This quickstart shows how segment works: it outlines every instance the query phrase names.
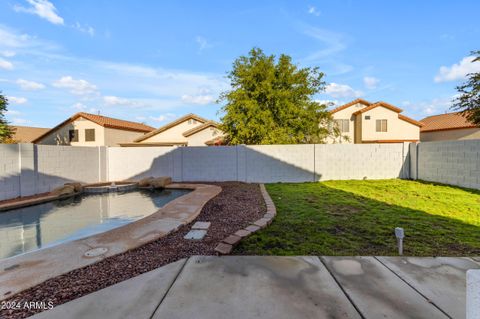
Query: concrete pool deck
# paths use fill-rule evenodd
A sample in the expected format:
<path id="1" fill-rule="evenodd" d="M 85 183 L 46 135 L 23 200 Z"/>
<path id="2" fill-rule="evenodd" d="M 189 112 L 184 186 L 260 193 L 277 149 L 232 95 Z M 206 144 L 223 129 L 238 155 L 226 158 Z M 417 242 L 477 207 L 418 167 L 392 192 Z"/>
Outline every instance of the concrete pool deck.
<path id="1" fill-rule="evenodd" d="M 324 257 L 226 256 L 222 257 L 206 256 L 194 256 L 162 267 L 82 297 L 31 317 L 36 319 L 53 318 L 157 318 L 181 319 L 194 318 L 198 319 L 243 318 L 285 319 L 296 318 L 465 318 L 465 281 L 467 269 L 480 269 L 480 263 L 472 258 L 436 257 Z"/>
<path id="2" fill-rule="evenodd" d="M 0 260 L 0 300 L 6 299 L 19 292 L 34 286 L 49 279 L 79 268 L 92 264 L 106 258 L 140 246 L 163 237 L 176 230 L 181 226 L 194 220 L 200 213 L 204 205 L 211 199 L 220 193 L 221 187 L 212 185 L 198 184 L 170 184 L 165 188 L 190 189 L 194 191 L 175 199 L 162 207 L 156 212 L 135 222 L 101 233 L 92 236 L 17 256 Z"/>

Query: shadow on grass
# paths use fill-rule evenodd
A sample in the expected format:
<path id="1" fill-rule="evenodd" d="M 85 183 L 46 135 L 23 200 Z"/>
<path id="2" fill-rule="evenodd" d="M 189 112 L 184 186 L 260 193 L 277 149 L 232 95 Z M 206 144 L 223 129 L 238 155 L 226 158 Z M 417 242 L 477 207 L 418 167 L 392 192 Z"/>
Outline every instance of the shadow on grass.
<path id="1" fill-rule="evenodd" d="M 244 240 L 235 249 L 235 254 L 270 255 L 397 255 L 396 240 L 394 234 L 394 227 L 404 227 L 406 235 L 404 242 L 404 254 L 410 256 L 467 256 L 480 255 L 480 227 L 460 220 L 461 216 L 454 218 L 436 215 L 430 212 L 397 205 L 371 198 L 351 192 L 327 186 L 325 183 L 307 183 L 303 184 L 271 184 L 266 186 L 277 208 L 278 214 L 270 226 Z M 420 188 L 434 185 L 443 186 L 441 192 L 449 193 L 451 187 L 423 181 L 416 184 L 404 184 L 411 188 Z M 463 191 L 470 194 L 479 195 L 478 191 L 452 187 L 458 191 Z M 432 206 L 435 206 L 435 197 L 431 198 L 422 198 L 423 203 L 430 201 Z M 474 208 L 470 213 L 480 218 L 479 208 Z M 407 181 L 390 182 L 393 186 L 405 183 L 418 183 Z M 470 207 L 461 207 L 462 214 L 468 214 Z M 447 206 L 454 213 L 459 208 Z M 389 192 L 389 185 L 386 181 L 385 193 Z M 351 181 L 352 185 L 363 181 Z M 349 181 L 342 181 L 344 186 Z"/>

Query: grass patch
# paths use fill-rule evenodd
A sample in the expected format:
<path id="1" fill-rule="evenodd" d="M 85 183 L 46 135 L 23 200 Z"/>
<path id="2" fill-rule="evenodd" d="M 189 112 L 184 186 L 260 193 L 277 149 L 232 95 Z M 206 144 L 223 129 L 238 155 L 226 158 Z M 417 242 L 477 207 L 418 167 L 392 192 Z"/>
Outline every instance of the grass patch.
<path id="1" fill-rule="evenodd" d="M 397 255 L 396 240 L 394 234 L 394 227 L 401 227 L 405 228 L 404 254 L 412 256 L 465 256 L 480 255 L 480 191 L 419 181 L 395 180 L 331 181 L 316 183 L 292 184 L 270 184 L 266 187 L 276 206 L 278 214 L 271 225 L 242 241 L 233 253 L 257 255 Z"/>

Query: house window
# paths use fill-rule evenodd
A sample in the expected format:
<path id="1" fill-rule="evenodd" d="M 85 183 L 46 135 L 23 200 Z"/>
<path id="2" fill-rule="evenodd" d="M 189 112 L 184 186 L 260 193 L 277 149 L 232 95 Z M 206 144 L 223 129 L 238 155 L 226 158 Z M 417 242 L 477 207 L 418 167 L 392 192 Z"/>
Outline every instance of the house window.
<path id="1" fill-rule="evenodd" d="M 79 140 L 78 134 L 78 130 L 69 130 L 69 141 L 72 142 L 78 142 Z"/>
<path id="2" fill-rule="evenodd" d="M 339 120 L 335 120 L 337 126 L 341 133 L 345 133 L 349 132 L 349 120 L 347 119 L 337 119 Z"/>
<path id="3" fill-rule="evenodd" d="M 376 120 L 376 132 L 387 132 L 387 121 L 386 119 L 382 119 L 380 120 Z"/>
<path id="4" fill-rule="evenodd" d="M 188 119 L 188 124 L 196 124 L 196 120 L 194 119 L 190 119 L 189 121 Z"/>
<path id="5" fill-rule="evenodd" d="M 365 120 L 370 120 L 371 118 L 371 117 L 367 115 L 366 117 L 365 115 Z"/>
<path id="6" fill-rule="evenodd" d="M 94 142 L 95 140 L 95 129 L 85 129 L 85 141 L 88 142 Z"/>

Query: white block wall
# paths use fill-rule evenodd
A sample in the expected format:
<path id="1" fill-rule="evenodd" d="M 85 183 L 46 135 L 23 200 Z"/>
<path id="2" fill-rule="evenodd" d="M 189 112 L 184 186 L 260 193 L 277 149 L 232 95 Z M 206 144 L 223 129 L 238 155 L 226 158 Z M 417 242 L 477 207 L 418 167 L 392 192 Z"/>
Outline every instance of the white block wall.
<path id="1" fill-rule="evenodd" d="M 407 165 L 408 145 L 398 143 L 396 144 L 333 144 L 315 145 L 315 166 L 316 180 L 337 180 L 360 179 L 378 179 L 401 178 L 408 178 L 409 171 Z"/>
<path id="2" fill-rule="evenodd" d="M 171 147 L 133 147 L 129 148 L 119 147 L 109 147 L 107 150 L 107 180 L 114 181 L 129 179 L 139 179 L 151 176 L 169 176 L 173 177 L 175 175 L 174 168 L 174 157 L 173 152 L 177 148 Z"/>
<path id="3" fill-rule="evenodd" d="M 480 189 L 480 140 L 465 140 L 463 141 L 453 141 L 423 142 L 418 144 L 417 153 L 417 175 L 418 179 L 460 186 L 464 187 Z"/>
<path id="4" fill-rule="evenodd" d="M 201 147 L 182 147 L 178 148 L 146 147 L 125 148 L 113 147 L 108 149 L 108 180 L 138 179 L 150 176 L 170 176 L 176 181 L 237 181 L 269 183 L 274 182 L 311 182 L 320 180 L 339 179 L 372 179 L 408 177 L 408 162 L 406 158 L 408 151 L 408 145 L 399 144 L 341 145 L 271 145 L 249 146 Z"/>
<path id="5" fill-rule="evenodd" d="M 37 192 L 46 192 L 67 182 L 75 181 L 87 183 L 97 182 L 101 180 L 100 175 L 101 162 L 100 159 L 100 147 L 80 147 L 64 146 L 42 145 L 36 145 L 37 155 Z"/>
<path id="6" fill-rule="evenodd" d="M 67 182 L 76 181 L 87 183 L 131 179 L 139 179 L 150 176 L 170 176 L 176 181 L 234 181 L 257 182 L 310 182 L 323 180 L 350 179 L 416 178 L 424 180 L 480 189 L 480 140 L 430 142 L 417 144 L 373 144 L 283 145 L 206 147 L 146 147 L 122 148 L 53 146 L 25 144 L 9 145 L 0 145 L 0 200 L 21 196 L 25 196 L 48 191 Z"/>
<path id="7" fill-rule="evenodd" d="M 46 192 L 67 182 L 78 181 L 86 183 L 97 182 L 104 179 L 105 174 L 101 170 L 105 170 L 106 162 L 104 154 L 105 150 L 98 147 L 81 147 L 59 146 L 36 145 L 30 144 L 9 144 L 11 145 L 0 144 L 0 200 Z"/>
<path id="8" fill-rule="evenodd" d="M 0 200 L 4 199 L 13 198 L 19 196 L 20 192 L 20 164 L 19 145 L 15 144 L 0 144 Z"/>

